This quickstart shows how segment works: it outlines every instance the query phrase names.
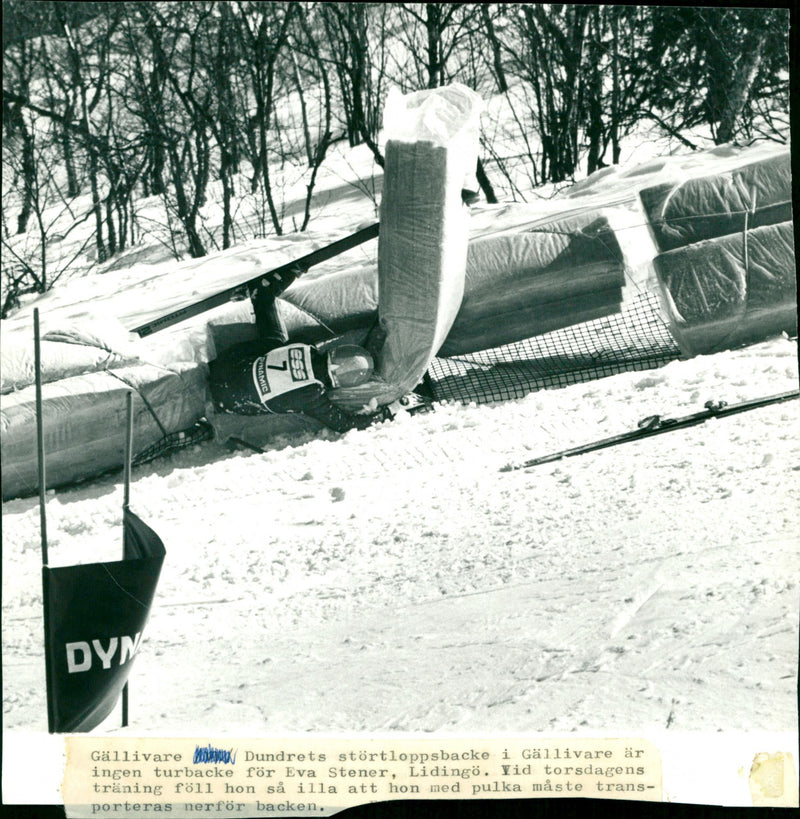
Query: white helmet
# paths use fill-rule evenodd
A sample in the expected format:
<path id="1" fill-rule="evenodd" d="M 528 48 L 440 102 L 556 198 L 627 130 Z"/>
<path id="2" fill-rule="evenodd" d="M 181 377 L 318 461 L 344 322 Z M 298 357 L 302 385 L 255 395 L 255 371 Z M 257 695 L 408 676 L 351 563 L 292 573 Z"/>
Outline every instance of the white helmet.
<path id="1" fill-rule="evenodd" d="M 368 382 L 374 370 L 374 363 L 372 357 L 368 351 L 359 346 L 350 344 L 343 344 L 332 349 L 328 354 L 328 374 L 333 387 L 353 387 Z"/>

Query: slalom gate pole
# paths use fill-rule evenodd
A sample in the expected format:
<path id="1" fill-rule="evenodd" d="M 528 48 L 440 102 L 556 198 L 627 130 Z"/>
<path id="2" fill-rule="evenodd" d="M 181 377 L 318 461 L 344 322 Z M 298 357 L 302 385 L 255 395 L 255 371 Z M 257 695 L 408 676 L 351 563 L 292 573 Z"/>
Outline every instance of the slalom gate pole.
<path id="1" fill-rule="evenodd" d="M 126 439 L 124 469 L 124 491 L 123 508 L 127 510 L 130 500 L 130 490 L 133 440 L 133 392 L 129 390 L 126 394 Z"/>
<path id="2" fill-rule="evenodd" d="M 33 316 L 34 322 L 35 391 L 35 402 L 37 425 L 37 446 L 40 512 L 40 521 L 42 552 L 42 563 L 45 567 L 48 563 L 48 554 L 46 520 L 46 483 L 42 399 L 41 354 L 39 315 L 38 308 L 35 308 Z"/>
<path id="3" fill-rule="evenodd" d="M 704 410 L 690 415 L 674 419 L 651 416 L 641 421 L 637 429 L 596 441 L 526 461 L 520 464 L 510 464 L 503 467 L 498 471 L 505 472 L 521 470 L 629 442 L 701 424 L 713 418 L 721 418 L 794 399 L 800 398 L 800 389 L 788 392 L 729 405 L 724 402 L 717 403 L 708 401 Z"/>
<path id="4" fill-rule="evenodd" d="M 46 518 L 46 476 L 43 419 L 41 359 L 39 308 L 34 308 L 33 316 L 34 324 L 35 399 L 35 406 L 37 426 L 37 446 L 41 542 L 42 558 L 42 583 L 46 696 L 48 723 L 48 733 L 54 733 L 55 717 L 52 693 L 52 682 L 53 676 L 49 645 L 50 622 L 48 552 Z"/>
<path id="5" fill-rule="evenodd" d="M 123 515 L 129 510 L 133 439 L 133 392 L 129 390 L 126 394 L 126 439 L 124 469 Z M 129 723 L 129 682 L 126 680 L 121 693 L 121 719 L 122 727 L 127 727 Z"/>

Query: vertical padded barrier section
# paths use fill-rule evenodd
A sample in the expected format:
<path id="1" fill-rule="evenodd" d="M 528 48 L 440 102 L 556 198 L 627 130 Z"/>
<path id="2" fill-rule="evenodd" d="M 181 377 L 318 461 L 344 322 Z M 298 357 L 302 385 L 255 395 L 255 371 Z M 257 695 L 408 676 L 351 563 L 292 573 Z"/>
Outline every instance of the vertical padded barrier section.
<path id="1" fill-rule="evenodd" d="M 388 99 L 385 115 L 386 146 L 378 257 L 378 314 L 383 344 L 376 352 L 376 379 L 360 387 L 332 390 L 331 399 L 348 409 L 387 404 L 410 391 L 419 383 L 447 335 L 460 308 L 463 295 L 469 232 L 469 212 L 462 200 L 462 189 L 472 186 L 477 160 L 478 119 L 482 105 L 479 96 L 464 86 L 455 85 Z"/>
<path id="2" fill-rule="evenodd" d="M 381 219 L 383 232 L 379 246 L 379 317 L 387 339 L 382 352 L 379 372 L 387 381 L 413 388 L 443 341 L 458 311 L 463 295 L 468 238 L 468 211 L 462 204 L 460 194 L 464 174 L 462 163 L 445 148 L 429 142 L 404 143 L 393 141 L 386 146 L 386 185 L 394 194 L 383 200 Z"/>

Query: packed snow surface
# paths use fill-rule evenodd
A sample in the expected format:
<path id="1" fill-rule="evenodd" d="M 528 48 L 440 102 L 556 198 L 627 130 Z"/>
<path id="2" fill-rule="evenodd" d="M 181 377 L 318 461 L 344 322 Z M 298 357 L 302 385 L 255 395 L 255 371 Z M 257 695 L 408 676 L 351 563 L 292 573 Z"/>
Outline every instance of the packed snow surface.
<path id="1" fill-rule="evenodd" d="M 734 402 L 796 389 L 798 380 L 796 342 L 781 337 L 763 344 L 550 391 L 494 406 L 438 405 L 433 413 L 403 417 L 363 431 L 282 438 L 267 453 L 233 452 L 211 441 L 134 470 L 130 504 L 163 538 L 168 554 L 131 681 L 131 729 L 136 735 L 155 732 L 498 731 L 739 731 L 795 731 L 796 725 L 800 449 L 797 400 L 532 468 L 501 472 L 501 467 L 631 429 L 648 414 L 676 417 L 698 410 L 708 399 Z M 46 731 L 38 500 L 31 498 L 4 503 L 3 637 L 5 730 Z M 122 476 L 114 475 L 47 496 L 50 565 L 120 558 Z"/>

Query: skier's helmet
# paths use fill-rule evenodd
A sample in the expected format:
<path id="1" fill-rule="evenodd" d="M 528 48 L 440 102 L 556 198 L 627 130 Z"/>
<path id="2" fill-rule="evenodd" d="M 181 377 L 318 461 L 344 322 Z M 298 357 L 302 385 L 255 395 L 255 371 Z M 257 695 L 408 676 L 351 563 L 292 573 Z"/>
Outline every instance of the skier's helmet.
<path id="1" fill-rule="evenodd" d="M 374 370 L 374 362 L 369 352 L 359 346 L 350 344 L 343 344 L 332 349 L 328 354 L 328 373 L 333 387 L 353 387 L 364 383 L 369 380 Z"/>

